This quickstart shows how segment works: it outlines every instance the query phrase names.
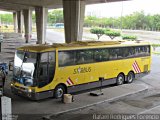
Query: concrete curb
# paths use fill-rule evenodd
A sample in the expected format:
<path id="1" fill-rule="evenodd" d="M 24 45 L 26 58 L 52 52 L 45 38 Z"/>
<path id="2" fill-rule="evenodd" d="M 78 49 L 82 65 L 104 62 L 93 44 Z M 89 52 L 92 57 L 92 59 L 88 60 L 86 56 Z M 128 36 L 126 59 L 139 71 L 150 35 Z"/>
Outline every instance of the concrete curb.
<path id="1" fill-rule="evenodd" d="M 63 111 L 53 114 L 47 115 L 48 116 L 43 116 L 43 120 L 51 120 L 51 117 L 54 116 L 65 114 L 67 113 L 76 111 L 81 109 L 85 109 L 85 108 L 100 104 L 106 102 L 111 103 L 109 102 L 114 102 L 118 100 L 123 99 L 126 97 L 139 94 L 145 92 L 149 90 L 149 88 L 145 86 L 145 88 L 141 90 L 135 91 L 137 92 L 132 92 L 122 95 L 112 98 L 101 101 L 95 103 L 89 104 L 84 106 L 71 109 Z"/>

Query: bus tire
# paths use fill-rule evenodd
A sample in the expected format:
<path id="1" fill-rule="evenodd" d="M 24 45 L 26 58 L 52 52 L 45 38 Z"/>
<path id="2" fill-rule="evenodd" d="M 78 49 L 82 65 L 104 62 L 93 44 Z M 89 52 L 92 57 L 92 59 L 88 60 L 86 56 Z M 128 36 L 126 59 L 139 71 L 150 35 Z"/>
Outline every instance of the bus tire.
<path id="1" fill-rule="evenodd" d="M 124 75 L 123 74 L 119 74 L 117 77 L 116 81 L 116 85 L 122 85 L 124 83 L 125 79 Z"/>
<path id="2" fill-rule="evenodd" d="M 135 74 L 133 72 L 129 72 L 127 76 L 127 80 L 125 81 L 128 83 L 132 83 L 135 78 Z"/>
<path id="3" fill-rule="evenodd" d="M 66 92 L 65 87 L 63 85 L 59 85 L 55 88 L 54 92 L 54 96 L 57 100 L 58 99 L 63 97 L 63 94 L 67 93 Z"/>

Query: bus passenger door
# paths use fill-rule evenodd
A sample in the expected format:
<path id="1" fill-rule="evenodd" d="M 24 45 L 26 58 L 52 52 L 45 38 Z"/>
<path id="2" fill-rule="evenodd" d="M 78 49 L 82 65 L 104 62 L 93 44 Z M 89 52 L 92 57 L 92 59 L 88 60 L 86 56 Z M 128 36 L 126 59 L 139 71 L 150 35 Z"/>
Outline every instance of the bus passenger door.
<path id="1" fill-rule="evenodd" d="M 38 72 L 39 70 L 38 74 L 39 78 L 38 76 L 38 86 L 39 88 L 43 87 L 48 84 L 48 79 L 49 81 L 48 76 L 48 53 L 42 53 L 40 57 L 39 68 Z"/>
<path id="2" fill-rule="evenodd" d="M 38 76 L 39 74 L 38 85 L 40 88 L 43 87 L 48 84 L 52 81 L 55 73 L 55 52 L 45 52 L 47 53 L 42 53 L 40 58 L 39 71 Z"/>

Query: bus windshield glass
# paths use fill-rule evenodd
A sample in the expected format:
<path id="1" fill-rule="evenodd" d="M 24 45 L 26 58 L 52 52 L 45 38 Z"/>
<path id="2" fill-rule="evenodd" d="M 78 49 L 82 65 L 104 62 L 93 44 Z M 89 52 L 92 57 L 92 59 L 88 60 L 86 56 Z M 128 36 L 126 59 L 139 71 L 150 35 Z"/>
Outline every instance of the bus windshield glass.
<path id="1" fill-rule="evenodd" d="M 21 83 L 30 85 L 31 87 L 33 84 L 33 78 L 35 73 L 36 65 L 37 57 L 37 53 L 26 52 L 22 51 L 16 51 L 14 62 L 14 77 L 18 78 L 17 79 L 16 81 Z M 19 78 L 21 79 L 18 79 Z"/>

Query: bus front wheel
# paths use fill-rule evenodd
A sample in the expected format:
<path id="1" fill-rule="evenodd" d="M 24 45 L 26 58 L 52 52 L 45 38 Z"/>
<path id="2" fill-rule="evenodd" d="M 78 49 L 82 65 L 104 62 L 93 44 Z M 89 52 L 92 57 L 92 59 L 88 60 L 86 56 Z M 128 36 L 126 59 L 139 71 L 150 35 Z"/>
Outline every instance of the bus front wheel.
<path id="1" fill-rule="evenodd" d="M 117 77 L 116 84 L 118 85 L 122 85 L 124 82 L 125 78 L 123 74 L 119 74 Z"/>
<path id="2" fill-rule="evenodd" d="M 59 85 L 55 88 L 54 95 L 54 96 L 56 99 L 61 98 L 64 96 L 62 95 L 66 93 L 65 87 L 63 85 Z"/>
<path id="3" fill-rule="evenodd" d="M 127 81 L 125 82 L 129 83 L 132 83 L 135 77 L 133 76 L 135 76 L 133 72 L 129 72 L 127 76 Z"/>

